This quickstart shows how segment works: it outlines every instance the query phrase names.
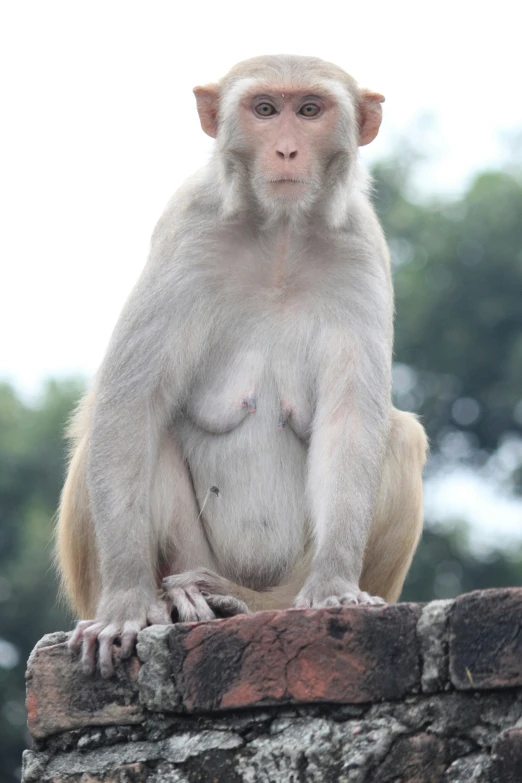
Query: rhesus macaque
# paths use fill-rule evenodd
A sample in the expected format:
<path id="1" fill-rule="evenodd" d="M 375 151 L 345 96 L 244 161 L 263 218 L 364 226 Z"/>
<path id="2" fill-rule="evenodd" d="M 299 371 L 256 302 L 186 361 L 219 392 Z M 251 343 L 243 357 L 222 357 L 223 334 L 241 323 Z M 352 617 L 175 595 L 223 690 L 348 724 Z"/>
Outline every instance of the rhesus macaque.
<path id="1" fill-rule="evenodd" d="M 381 122 L 382 95 L 361 89 L 342 69 L 319 59 L 286 55 L 259 57 L 237 64 L 221 82 L 194 89 L 202 129 L 217 140 L 212 161 L 177 192 L 155 229 L 148 262 L 123 311 L 92 390 L 78 410 L 70 429 L 74 447 L 61 505 L 57 540 L 64 588 L 80 617 L 70 648 L 81 649 L 84 671 L 94 671 L 97 647 L 101 675 L 109 676 L 116 658 L 130 656 L 139 630 L 148 624 L 206 620 L 218 616 L 270 608 L 332 607 L 397 600 L 422 529 L 422 474 L 427 438 L 415 417 L 391 407 L 393 297 L 387 245 L 367 194 L 368 182 L 360 168 L 357 148 L 374 140 Z"/>

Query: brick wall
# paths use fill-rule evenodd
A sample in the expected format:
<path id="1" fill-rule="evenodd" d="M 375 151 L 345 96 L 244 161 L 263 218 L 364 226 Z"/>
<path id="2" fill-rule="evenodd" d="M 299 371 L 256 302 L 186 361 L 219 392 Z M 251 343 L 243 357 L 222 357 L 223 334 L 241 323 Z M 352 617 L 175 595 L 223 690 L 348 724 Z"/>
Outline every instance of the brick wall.
<path id="1" fill-rule="evenodd" d="M 148 628 L 141 633 L 137 652 L 109 681 L 85 676 L 66 650 L 67 633 L 46 635 L 31 654 L 27 675 L 29 726 L 35 747 L 24 755 L 23 783 L 301 783 L 522 783 L 522 588 L 474 592 L 452 601 L 437 601 L 426 605 L 402 604 L 379 608 L 308 611 L 266 612 L 207 623 Z"/>

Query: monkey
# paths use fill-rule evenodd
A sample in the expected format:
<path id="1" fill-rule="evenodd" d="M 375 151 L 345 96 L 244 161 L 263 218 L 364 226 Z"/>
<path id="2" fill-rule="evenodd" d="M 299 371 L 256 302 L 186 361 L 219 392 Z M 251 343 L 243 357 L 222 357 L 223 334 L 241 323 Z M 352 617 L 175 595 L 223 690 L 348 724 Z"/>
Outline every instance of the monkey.
<path id="1" fill-rule="evenodd" d="M 251 58 L 234 66 L 220 82 L 194 88 L 201 129 L 216 141 L 211 161 L 176 192 L 153 232 L 148 261 L 120 316 L 98 373 L 70 423 L 71 457 L 58 513 L 57 552 L 64 591 L 80 618 L 69 644 L 80 653 L 83 671 L 110 677 L 117 662 L 131 655 L 139 631 L 148 624 L 199 621 L 268 609 L 374 606 L 397 601 L 422 530 L 422 472 L 427 450 L 426 433 L 415 416 L 392 406 L 393 293 L 387 244 L 370 198 L 370 181 L 359 161 L 358 148 L 374 140 L 381 125 L 383 95 L 362 88 L 342 68 L 314 57 L 282 55 Z"/>

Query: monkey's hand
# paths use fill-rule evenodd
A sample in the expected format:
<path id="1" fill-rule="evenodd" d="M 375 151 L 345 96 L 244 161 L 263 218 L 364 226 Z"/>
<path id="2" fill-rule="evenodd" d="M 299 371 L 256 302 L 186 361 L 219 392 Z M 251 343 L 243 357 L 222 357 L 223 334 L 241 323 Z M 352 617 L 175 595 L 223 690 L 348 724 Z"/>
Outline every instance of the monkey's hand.
<path id="1" fill-rule="evenodd" d="M 139 589 L 115 592 L 110 598 L 101 600 L 94 620 L 79 621 L 69 643 L 69 649 L 76 652 L 81 650 L 81 660 L 84 673 L 93 674 L 96 667 L 96 646 L 98 642 L 98 656 L 100 673 L 105 679 L 113 674 L 115 660 L 128 658 L 133 652 L 139 631 L 148 625 L 157 624 L 165 625 L 172 623 L 166 601 L 151 595 L 147 601 Z M 121 648 L 112 648 L 116 639 L 120 640 Z"/>
<path id="2" fill-rule="evenodd" d="M 300 609 L 337 607 L 359 605 L 385 605 L 385 601 L 377 596 L 372 596 L 366 592 L 360 590 L 357 584 L 349 582 L 339 578 L 332 578 L 326 579 L 311 575 L 294 601 L 294 607 Z"/>
<path id="3" fill-rule="evenodd" d="M 238 586 L 226 579 L 206 569 L 199 569 L 169 576 L 163 580 L 162 585 L 166 595 L 177 615 L 180 622 L 190 622 L 205 621 L 220 617 L 226 617 L 238 614 L 248 614 L 249 610 L 247 606 L 236 594 L 239 590 Z"/>

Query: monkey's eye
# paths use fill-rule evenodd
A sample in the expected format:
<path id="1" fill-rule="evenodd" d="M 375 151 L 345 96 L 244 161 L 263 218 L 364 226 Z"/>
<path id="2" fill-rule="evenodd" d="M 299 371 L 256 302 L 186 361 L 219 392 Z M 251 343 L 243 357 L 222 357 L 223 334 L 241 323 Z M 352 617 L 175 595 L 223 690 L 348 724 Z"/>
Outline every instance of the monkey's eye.
<path id="1" fill-rule="evenodd" d="M 299 111 L 299 114 L 305 117 L 316 117 L 320 113 L 321 109 L 317 104 L 309 103 L 302 106 Z"/>
<path id="2" fill-rule="evenodd" d="M 255 107 L 255 111 L 259 116 L 264 117 L 268 117 L 272 116 L 276 114 L 276 110 L 274 106 L 268 103 L 264 102 L 259 104 Z"/>

